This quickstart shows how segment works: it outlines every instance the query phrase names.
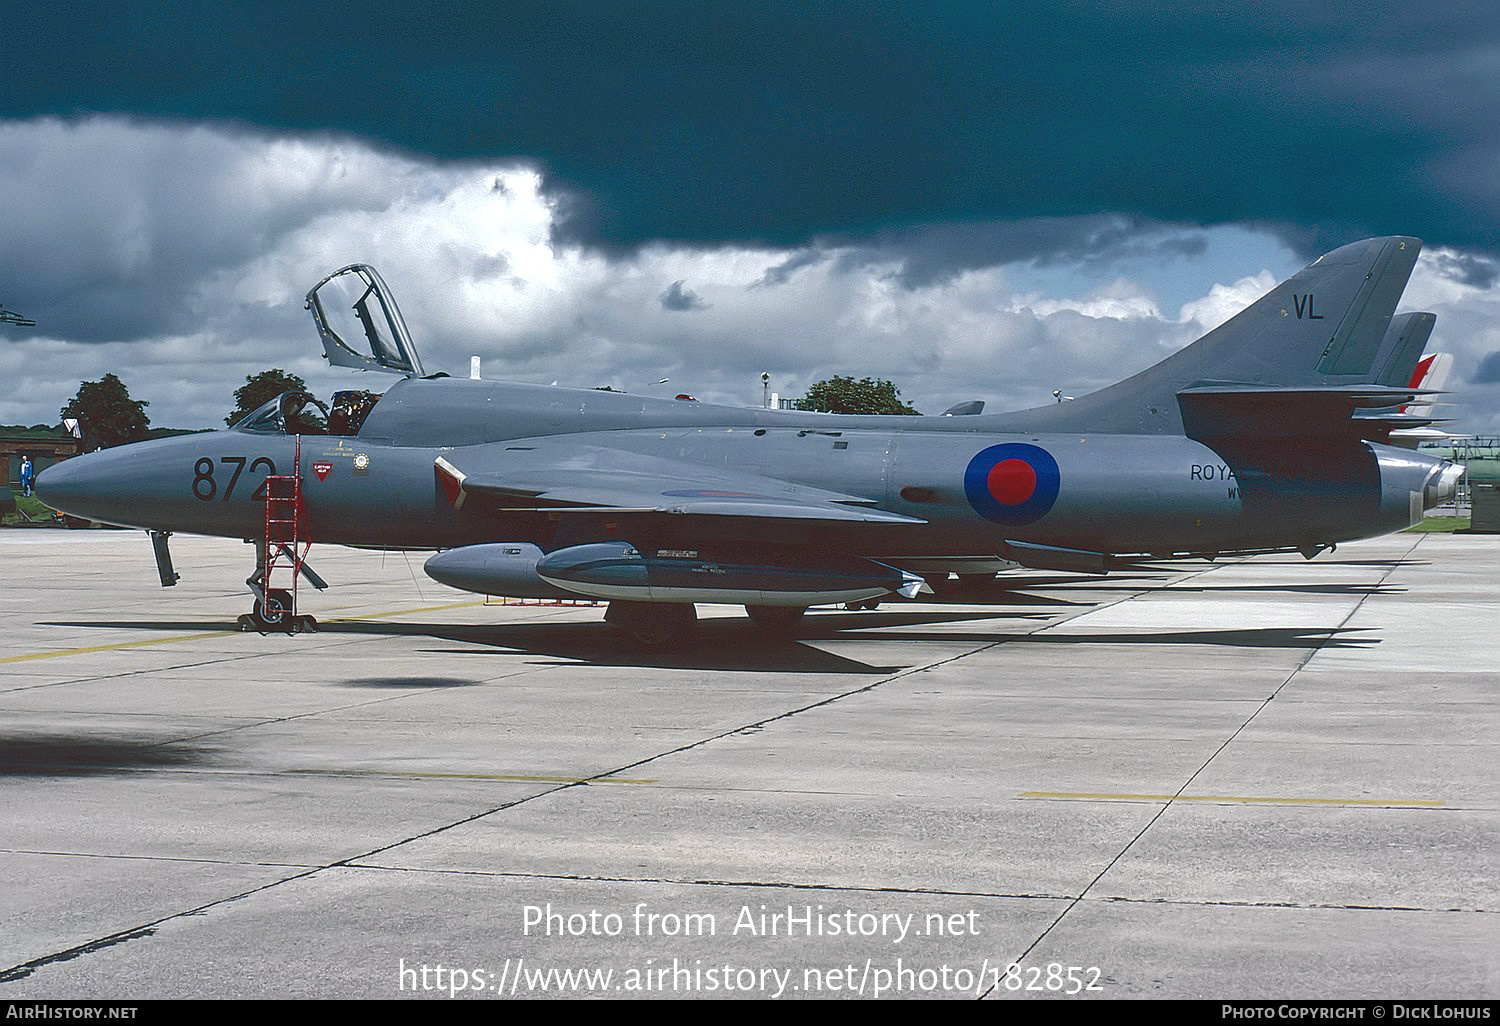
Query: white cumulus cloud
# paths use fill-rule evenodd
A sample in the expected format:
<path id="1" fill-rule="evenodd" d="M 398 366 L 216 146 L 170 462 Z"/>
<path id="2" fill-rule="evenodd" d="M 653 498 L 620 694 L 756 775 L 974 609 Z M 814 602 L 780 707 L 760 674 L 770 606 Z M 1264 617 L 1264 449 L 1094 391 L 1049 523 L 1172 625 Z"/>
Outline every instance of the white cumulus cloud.
<path id="1" fill-rule="evenodd" d="M 220 126 L 93 117 L 0 122 L 0 302 L 37 320 L 36 328 L 0 327 L 0 423 L 52 423 L 81 380 L 117 372 L 162 426 L 218 426 L 246 375 L 274 366 L 303 375 L 316 390 L 385 386 L 385 379 L 326 367 L 302 302 L 306 290 L 328 271 L 356 260 L 377 266 L 396 294 L 428 369 L 466 374 L 470 355 L 482 356 L 487 377 L 696 395 L 705 400 L 757 404 L 762 370 L 773 374 L 773 389 L 792 397 L 831 373 L 892 378 L 918 407 L 932 414 L 961 399 L 983 398 L 996 410 L 1047 403 L 1054 387 L 1078 395 L 1141 369 L 1225 319 L 1275 284 L 1269 270 L 1218 285 L 1185 254 L 1172 264 L 1199 293 L 1169 318 L 1149 288 L 1127 276 L 1045 292 L 1012 286 L 1025 261 L 914 275 L 896 243 L 823 242 L 802 247 L 654 244 L 620 255 L 559 241 L 560 201 L 536 168 L 522 159 L 446 162 L 379 150 L 357 140 L 323 135 L 279 136 Z M 1438 336 L 1459 358 L 1458 378 L 1494 348 L 1498 292 L 1461 253 L 1420 265 L 1412 294 L 1440 314 Z M 1458 397 L 1494 420 L 1492 389 Z"/>

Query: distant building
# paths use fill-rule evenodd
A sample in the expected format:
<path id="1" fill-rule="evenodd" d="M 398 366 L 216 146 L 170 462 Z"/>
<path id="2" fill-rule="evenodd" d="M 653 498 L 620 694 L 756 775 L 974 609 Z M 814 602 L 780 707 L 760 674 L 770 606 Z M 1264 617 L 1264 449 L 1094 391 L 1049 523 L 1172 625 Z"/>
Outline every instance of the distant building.
<path id="1" fill-rule="evenodd" d="M 19 472 L 22 455 L 30 455 L 35 474 L 58 461 L 82 453 L 83 442 L 62 429 L 41 429 L 12 426 L 0 426 L 0 456 L 5 462 L 5 484 L 19 489 Z"/>

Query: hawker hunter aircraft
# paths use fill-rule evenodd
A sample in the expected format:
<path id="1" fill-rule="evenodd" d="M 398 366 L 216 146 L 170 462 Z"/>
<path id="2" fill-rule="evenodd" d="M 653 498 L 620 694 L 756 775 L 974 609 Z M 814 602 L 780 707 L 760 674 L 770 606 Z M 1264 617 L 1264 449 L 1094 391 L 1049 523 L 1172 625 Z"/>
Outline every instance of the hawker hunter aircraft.
<path id="1" fill-rule="evenodd" d="M 308 543 L 434 551 L 425 572 L 445 585 L 497 596 L 607 599 L 607 619 L 644 643 L 666 643 L 693 628 L 696 603 L 741 603 L 763 629 L 790 629 L 808 606 L 914 596 L 929 583 L 1016 566 L 1092 574 L 1163 559 L 1290 551 L 1311 557 L 1341 542 L 1405 529 L 1453 494 L 1461 467 L 1390 443 L 1390 434 L 1432 423 L 1409 381 L 1434 320 L 1425 312 L 1393 316 L 1421 246 L 1417 238 L 1391 237 L 1361 241 L 1327 253 L 1222 325 L 1149 369 L 1094 393 L 1017 412 L 929 417 L 851 416 L 724 406 L 598 391 L 427 375 L 386 286 L 366 264 L 343 268 L 316 285 L 306 298 L 329 361 L 403 376 L 383 393 L 340 392 L 326 411 L 326 433 L 304 430 L 312 395 L 288 392 L 225 431 L 136 443 L 71 459 L 45 470 L 36 485 L 44 502 L 69 514 L 152 531 L 163 585 L 176 580 L 165 544 L 170 531 L 225 536 L 255 541 L 254 607 L 242 627 L 296 629 L 295 588 L 274 586 L 277 572 L 323 584 L 302 561 Z"/>

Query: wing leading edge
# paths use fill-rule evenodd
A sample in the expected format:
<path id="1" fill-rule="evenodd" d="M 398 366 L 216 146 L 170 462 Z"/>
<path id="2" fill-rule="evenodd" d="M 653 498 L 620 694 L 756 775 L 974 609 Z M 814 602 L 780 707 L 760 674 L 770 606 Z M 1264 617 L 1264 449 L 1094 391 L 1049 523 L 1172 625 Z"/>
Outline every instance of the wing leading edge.
<path id="1" fill-rule="evenodd" d="M 558 513 L 600 511 L 622 514 L 669 514 L 915 525 L 926 521 L 875 508 L 872 499 L 801 485 L 755 473 L 698 466 L 604 447 L 544 442 L 527 448 L 514 447 L 505 450 L 503 470 L 466 474 L 444 457 L 435 459 L 435 473 L 440 486 L 456 508 L 471 508 L 476 502 L 495 512 L 545 511 Z"/>

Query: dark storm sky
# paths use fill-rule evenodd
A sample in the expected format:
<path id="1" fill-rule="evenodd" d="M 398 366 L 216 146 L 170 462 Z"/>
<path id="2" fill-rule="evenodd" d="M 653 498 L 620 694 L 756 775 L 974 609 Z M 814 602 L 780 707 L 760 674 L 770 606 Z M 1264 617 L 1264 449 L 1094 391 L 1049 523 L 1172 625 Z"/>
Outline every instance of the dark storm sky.
<path id="1" fill-rule="evenodd" d="M 520 157 L 537 162 L 569 197 L 568 234 L 609 249 L 650 240 L 801 242 L 937 223 L 978 223 L 1112 211 L 1181 223 L 1268 223 L 1305 253 L 1359 236 L 1397 231 L 1472 250 L 1500 250 L 1500 15 L 1487 3 L 1232 3 L 1166 15 L 1112 3 L 1013 6 L 993 3 L 631 3 L 597 2 L 446 5 L 363 3 L 320 12 L 303 3 L 7 5 L 0 118 L 109 112 L 349 134 L 440 159 Z"/>

